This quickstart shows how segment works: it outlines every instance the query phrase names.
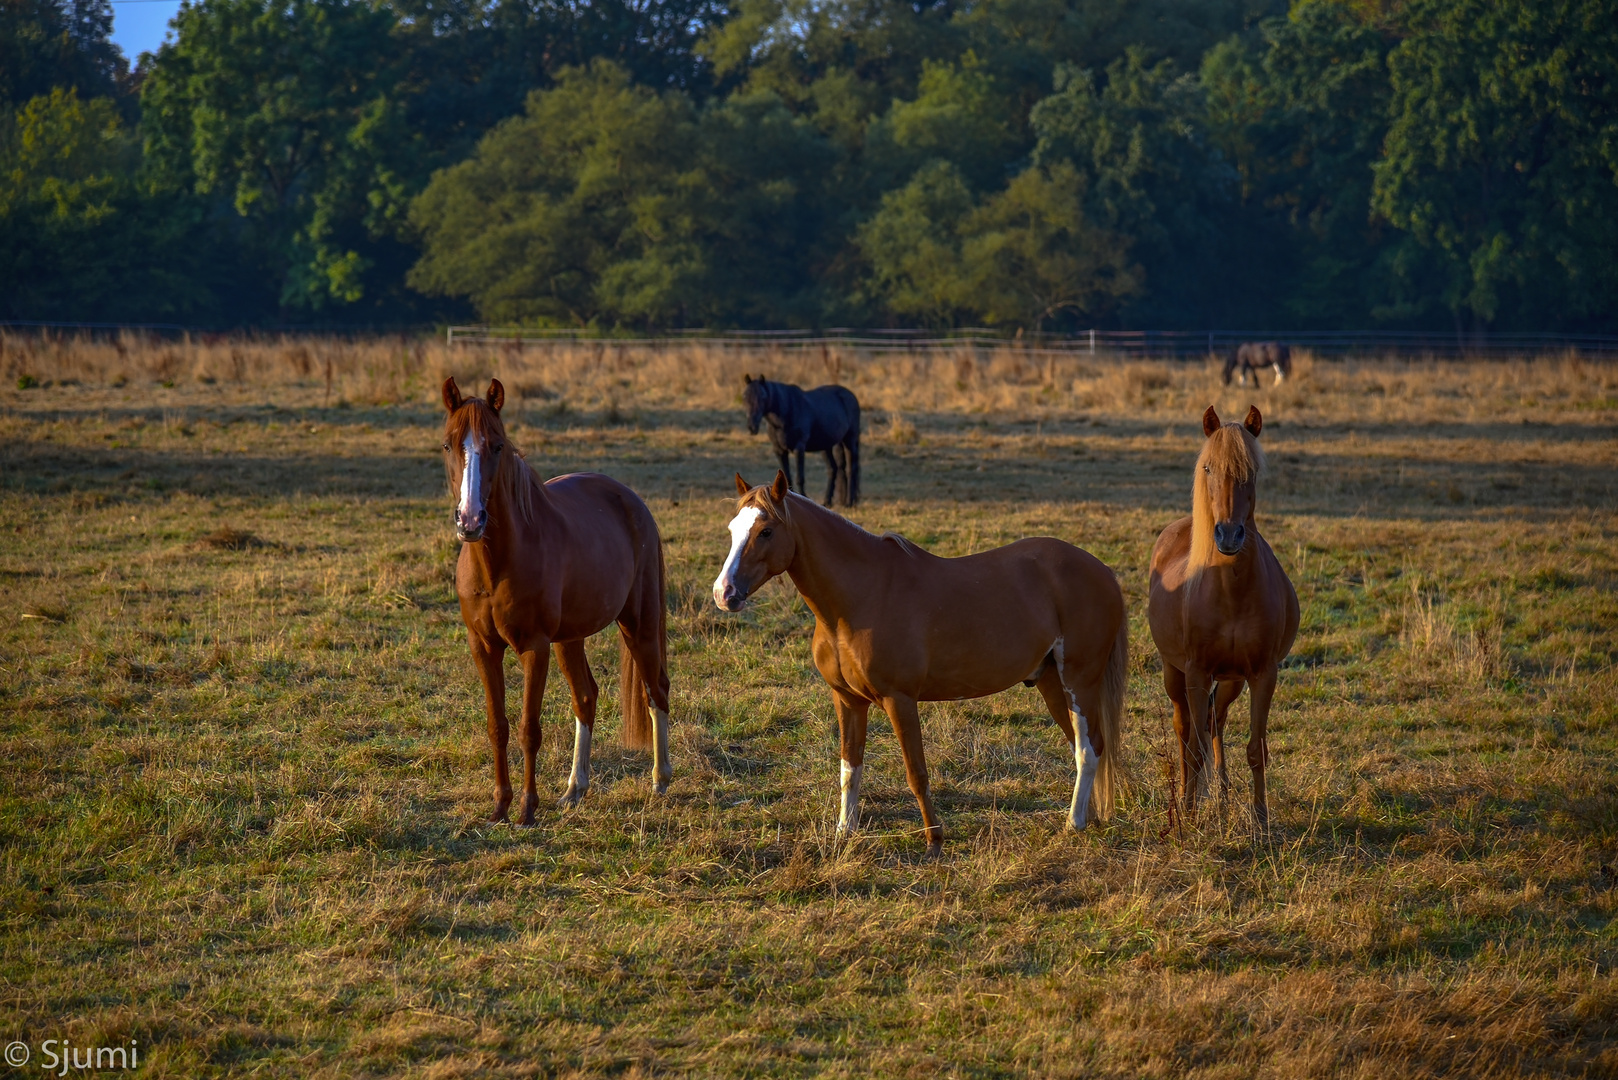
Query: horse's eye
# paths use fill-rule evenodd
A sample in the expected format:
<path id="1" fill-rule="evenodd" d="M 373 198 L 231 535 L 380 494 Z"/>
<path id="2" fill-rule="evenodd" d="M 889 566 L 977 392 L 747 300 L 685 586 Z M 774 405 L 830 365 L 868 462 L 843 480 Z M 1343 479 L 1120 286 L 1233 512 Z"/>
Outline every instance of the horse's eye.
<path id="1" fill-rule="evenodd" d="M 773 528 L 764 528 L 759 534 L 759 539 L 767 539 L 771 537 L 773 533 Z"/>
<path id="2" fill-rule="evenodd" d="M 496 444 L 493 448 L 493 452 L 499 454 L 503 449 L 503 444 Z"/>
<path id="3" fill-rule="evenodd" d="M 449 452 L 451 448 L 449 443 L 445 442 L 442 446 L 442 448 L 445 452 Z"/>

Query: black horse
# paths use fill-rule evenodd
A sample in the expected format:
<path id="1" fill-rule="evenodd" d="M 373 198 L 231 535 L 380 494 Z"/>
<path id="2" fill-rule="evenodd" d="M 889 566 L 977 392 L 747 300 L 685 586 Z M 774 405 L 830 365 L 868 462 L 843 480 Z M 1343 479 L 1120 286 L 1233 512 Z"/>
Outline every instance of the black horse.
<path id="1" fill-rule="evenodd" d="M 1271 341 L 1242 343 L 1227 354 L 1223 370 L 1224 385 L 1230 385 L 1233 373 L 1239 373 L 1239 385 L 1246 386 L 1250 373 L 1255 387 L 1259 386 L 1259 372 L 1266 367 L 1272 367 L 1275 373 L 1274 385 L 1280 385 L 1292 369 L 1290 349 L 1286 344 Z"/>
<path id="2" fill-rule="evenodd" d="M 796 452 L 798 493 L 805 494 L 804 459 L 805 451 L 824 451 L 829 471 L 828 488 L 823 505 L 830 506 L 839 492 L 843 506 L 854 506 L 859 496 L 859 456 L 860 406 L 854 394 L 845 387 L 834 385 L 821 386 L 807 392 L 795 385 L 771 382 L 761 376 L 757 379 L 744 375 L 743 401 L 748 411 L 748 431 L 757 435 L 761 421 L 768 421 L 770 441 L 790 482 L 789 452 Z"/>

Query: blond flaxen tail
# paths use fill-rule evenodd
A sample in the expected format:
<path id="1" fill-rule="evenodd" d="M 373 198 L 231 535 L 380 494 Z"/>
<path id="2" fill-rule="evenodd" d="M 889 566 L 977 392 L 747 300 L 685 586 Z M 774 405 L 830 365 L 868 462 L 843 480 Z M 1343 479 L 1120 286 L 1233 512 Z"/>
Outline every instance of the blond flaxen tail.
<path id="1" fill-rule="evenodd" d="M 1104 821 L 1109 819 L 1127 778 L 1123 768 L 1121 739 L 1128 675 L 1129 632 L 1127 617 L 1119 627 L 1104 673 L 1099 723 L 1104 749 L 1099 758 L 1094 791 L 1094 809 L 1097 817 Z"/>

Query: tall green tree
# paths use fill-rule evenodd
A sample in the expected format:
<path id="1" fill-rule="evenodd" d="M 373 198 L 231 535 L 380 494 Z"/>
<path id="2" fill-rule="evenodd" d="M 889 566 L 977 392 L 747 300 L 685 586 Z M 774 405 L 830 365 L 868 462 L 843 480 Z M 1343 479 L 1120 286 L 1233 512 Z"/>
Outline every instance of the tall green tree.
<path id="1" fill-rule="evenodd" d="M 422 239 L 423 255 L 408 276 L 413 287 L 434 295 L 469 297 L 483 318 L 585 325 L 630 315 L 666 319 L 695 297 L 695 284 L 703 273 L 700 252 L 685 239 L 691 226 L 678 218 L 680 174 L 690 167 L 696 124 L 693 106 L 683 94 L 636 86 L 619 66 L 600 60 L 588 68 L 563 71 L 555 88 L 533 93 L 524 114 L 501 123 L 481 140 L 473 157 L 435 175 L 409 212 Z M 622 265 L 639 260 L 652 247 L 660 250 L 655 271 L 648 265 L 633 274 Z"/>
<path id="2" fill-rule="evenodd" d="M 1271 321 L 1334 328 L 1374 320 L 1406 322 L 1421 315 L 1398 283 L 1389 248 L 1394 232 L 1371 208 L 1372 171 L 1388 128 L 1387 54 L 1397 41 L 1396 28 L 1374 10 L 1332 0 L 1303 0 L 1284 18 L 1267 19 L 1256 36 L 1229 39 L 1208 51 L 1201 68 L 1210 138 L 1238 171 L 1244 219 L 1242 233 L 1264 253 L 1272 270 L 1264 286 L 1278 301 Z"/>
<path id="3" fill-rule="evenodd" d="M 292 316 L 355 305 L 397 278 L 386 264 L 404 257 L 398 238 L 409 196 L 417 147 L 397 94 L 404 62 L 394 41 L 395 16 L 386 8 L 348 0 L 204 0 L 181 9 L 175 20 L 176 37 L 158 51 L 142 92 L 146 164 L 154 185 L 208 200 L 220 213 L 237 219 L 245 246 L 272 284 L 270 311 Z"/>
<path id="4" fill-rule="evenodd" d="M 1437 269 L 1431 300 L 1449 310 L 1459 326 L 1568 326 L 1611 320 L 1618 307 L 1618 85 L 1618 2 L 1602 0 L 1411 0 L 1403 14 L 1408 31 L 1389 57 L 1391 122 L 1380 159 L 1374 164 L 1374 208 L 1407 235 L 1401 245 L 1431 258 Z"/>
<path id="5" fill-rule="evenodd" d="M 1143 49 L 1132 48 L 1100 74 L 1065 66 L 1058 68 L 1055 91 L 1033 108 L 1031 120 L 1038 139 L 1033 159 L 1046 167 L 1066 162 L 1082 177 L 1087 217 L 1105 232 L 1130 239 L 1132 255 L 1139 267 L 1133 301 L 1121 316 L 1143 326 L 1229 325 L 1253 318 L 1252 259 L 1236 230 L 1236 173 L 1207 136 L 1202 88 L 1194 76 L 1180 73 L 1170 60 L 1153 61 Z"/>
<path id="6" fill-rule="evenodd" d="M 121 51 L 110 39 L 112 12 L 107 0 L 0 0 L 0 104 L 16 109 L 36 97 L 48 97 L 53 89 L 73 90 L 80 99 L 103 97 L 116 99 L 127 92 L 128 65 Z"/>
<path id="7" fill-rule="evenodd" d="M 977 200 L 954 164 L 937 159 L 918 171 L 908 184 L 884 197 L 880 211 L 861 227 L 859 238 L 883 306 L 896 314 L 940 328 L 967 322 L 1038 331 L 1050 324 L 1093 325 L 1108 318 L 1120 300 L 1138 291 L 1140 271 L 1129 259 L 1129 239 L 1098 227 L 1085 213 L 1086 178 L 1069 161 L 1026 169 L 1003 190 Z"/>
<path id="8" fill-rule="evenodd" d="M 9 318 L 84 321 L 142 321 L 207 316 L 207 298 L 191 285 L 195 248 L 188 244 L 183 217 L 164 201 L 148 198 L 135 181 L 139 147 L 110 98 L 81 99 L 75 90 L 58 88 L 17 108 L 0 110 L 0 313 Z"/>

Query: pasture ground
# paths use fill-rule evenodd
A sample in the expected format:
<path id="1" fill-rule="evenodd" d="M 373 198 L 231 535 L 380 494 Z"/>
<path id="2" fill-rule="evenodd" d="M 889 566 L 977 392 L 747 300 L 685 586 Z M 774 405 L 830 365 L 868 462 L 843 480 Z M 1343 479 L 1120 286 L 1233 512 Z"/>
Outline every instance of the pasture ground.
<path id="1" fill-rule="evenodd" d="M 784 580 L 738 617 L 714 611 L 707 593 L 725 549 L 732 471 L 761 482 L 775 467 L 732 403 L 739 364 L 679 369 L 688 382 L 672 390 L 651 359 L 568 369 L 505 354 L 390 358 L 385 390 L 349 355 L 334 390 L 322 377 L 320 352 L 208 374 L 196 356 L 125 374 L 58 349 L 23 355 L 13 340 L 0 424 L 0 1040 L 44 1041 L 138 1046 L 148 1076 L 1496 1076 L 1618 1074 L 1618 591 L 1618 368 L 1562 360 L 1509 364 L 1309 363 L 1282 389 L 1224 390 L 1204 364 L 842 371 L 866 403 L 865 503 L 851 516 L 953 556 L 1041 532 L 1078 542 L 1118 569 L 1132 608 L 1133 647 L 1126 760 L 1135 782 L 1116 819 L 1079 837 L 1062 832 L 1072 762 L 1033 690 L 923 709 L 927 754 L 946 831 L 945 857 L 927 862 L 891 730 L 873 720 L 862 839 L 835 846 L 836 720 L 808 654 L 810 616 Z M 604 696 L 594 790 L 576 811 L 543 810 L 534 829 L 486 826 L 492 780 L 479 691 L 458 617 L 433 382 L 456 363 L 465 379 L 534 363 L 507 410 L 514 439 L 539 471 L 608 470 L 643 493 L 665 531 L 670 579 L 675 781 L 666 799 L 651 797 L 646 756 L 617 746 L 616 644 L 605 634 L 590 647 Z M 1245 697 L 1233 715 L 1232 804 L 1171 829 L 1166 811 L 1169 710 L 1144 619 L 1145 559 L 1159 529 L 1186 511 L 1201 409 L 1211 400 L 1235 420 L 1252 400 L 1267 414 L 1259 523 L 1299 589 L 1304 620 L 1272 713 L 1271 830 L 1255 836 L 1246 812 Z M 541 790 L 560 795 L 572 742 L 564 689 L 547 694 Z"/>

